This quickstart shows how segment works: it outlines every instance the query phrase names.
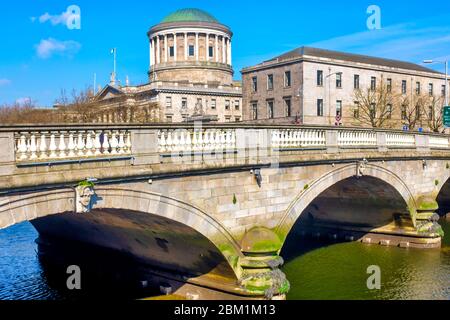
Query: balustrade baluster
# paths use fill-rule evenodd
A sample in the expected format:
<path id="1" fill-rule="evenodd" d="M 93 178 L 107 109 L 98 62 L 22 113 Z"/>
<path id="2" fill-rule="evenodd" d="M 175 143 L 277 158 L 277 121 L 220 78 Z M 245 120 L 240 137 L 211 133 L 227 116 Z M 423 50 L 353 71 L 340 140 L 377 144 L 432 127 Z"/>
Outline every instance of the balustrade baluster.
<path id="1" fill-rule="evenodd" d="M 46 137 L 45 133 L 42 133 L 40 138 L 39 147 L 39 155 L 40 159 L 44 159 L 47 158 L 47 146 Z"/>
<path id="2" fill-rule="evenodd" d="M 59 145 L 58 148 L 59 154 L 59 158 L 65 158 L 66 156 L 66 149 L 65 136 L 63 132 L 61 132 L 60 135 Z"/>
<path id="3" fill-rule="evenodd" d="M 116 132 L 112 132 L 111 135 L 110 145 L 111 149 L 111 154 L 114 155 L 118 154 L 117 148 L 119 143 L 117 139 L 117 134 Z"/>
<path id="4" fill-rule="evenodd" d="M 74 137 L 73 133 L 69 133 L 68 151 L 68 157 L 72 158 L 73 157 L 75 156 L 75 151 L 76 145 L 74 141 Z"/>
<path id="5" fill-rule="evenodd" d="M 77 153 L 79 157 L 83 157 L 85 155 L 84 153 L 85 145 L 83 135 L 84 134 L 80 131 L 78 135 L 77 143 L 77 147 L 78 153 Z"/>
<path id="6" fill-rule="evenodd" d="M 119 149 L 119 154 L 124 154 L 125 152 L 125 144 L 124 133 L 122 130 L 119 134 L 119 143 L 118 147 Z"/>
<path id="7" fill-rule="evenodd" d="M 109 136 L 108 132 L 103 132 L 103 142 L 102 146 L 103 152 L 101 152 L 105 155 L 109 155 L 110 153 L 110 149 Z"/>

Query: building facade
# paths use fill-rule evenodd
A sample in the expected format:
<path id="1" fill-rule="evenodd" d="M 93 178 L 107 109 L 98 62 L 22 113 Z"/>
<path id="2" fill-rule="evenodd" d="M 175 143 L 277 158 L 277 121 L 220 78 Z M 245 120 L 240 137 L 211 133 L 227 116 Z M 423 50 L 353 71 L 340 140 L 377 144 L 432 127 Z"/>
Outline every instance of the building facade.
<path id="1" fill-rule="evenodd" d="M 244 121 L 272 121 L 277 122 L 296 121 L 303 124 L 320 125 L 341 125 L 356 126 L 365 125 L 360 121 L 361 106 L 356 94 L 358 90 L 363 93 L 369 90 L 375 90 L 380 86 L 384 86 L 396 94 L 398 98 L 411 103 L 420 95 L 427 94 L 436 98 L 442 108 L 444 102 L 445 84 L 445 76 L 437 71 L 415 64 L 406 62 L 345 53 L 306 47 L 302 47 L 265 62 L 242 70 L 243 88 Z M 387 117 L 391 127 L 400 127 L 405 120 L 405 111 L 404 106 L 392 109 Z M 417 122 L 417 126 L 423 125 L 424 120 Z"/>
<path id="2" fill-rule="evenodd" d="M 241 82 L 233 81 L 232 54 L 232 30 L 207 13 L 197 9 L 183 9 L 170 14 L 147 32 L 150 45 L 150 54 L 149 83 L 138 86 L 130 86 L 127 79 L 125 86 L 117 84 L 115 73 L 111 77 L 111 82 L 96 95 L 89 104 L 90 119 L 94 122 L 178 122 L 199 120 L 225 122 L 242 122 L 242 93 Z"/>

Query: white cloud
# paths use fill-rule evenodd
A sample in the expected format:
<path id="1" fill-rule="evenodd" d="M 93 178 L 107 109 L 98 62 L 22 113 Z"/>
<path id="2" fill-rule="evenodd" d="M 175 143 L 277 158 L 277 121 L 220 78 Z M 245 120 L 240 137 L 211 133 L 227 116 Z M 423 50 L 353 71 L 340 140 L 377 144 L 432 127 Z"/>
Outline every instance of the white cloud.
<path id="1" fill-rule="evenodd" d="M 23 105 L 30 104 L 32 102 L 31 98 L 27 97 L 24 97 L 16 99 L 16 104 Z"/>
<path id="2" fill-rule="evenodd" d="M 64 12 L 58 15 L 52 15 L 47 12 L 46 12 L 37 19 L 35 17 L 32 18 L 32 22 L 34 22 L 37 20 L 41 23 L 44 23 L 49 22 L 54 26 L 61 24 L 66 25 L 67 25 L 67 20 L 72 19 L 77 16 L 72 13 L 68 12 Z"/>
<path id="3" fill-rule="evenodd" d="M 3 78 L 4 79 L 0 78 L 0 87 L 5 86 L 11 84 L 11 80 Z"/>
<path id="4" fill-rule="evenodd" d="M 81 44 L 75 41 L 70 40 L 66 41 L 60 41 L 53 38 L 46 39 L 42 39 L 40 43 L 36 47 L 36 51 L 39 58 L 43 59 L 47 59 L 51 57 L 55 54 L 66 56 L 72 56 L 76 54 L 81 48 Z"/>

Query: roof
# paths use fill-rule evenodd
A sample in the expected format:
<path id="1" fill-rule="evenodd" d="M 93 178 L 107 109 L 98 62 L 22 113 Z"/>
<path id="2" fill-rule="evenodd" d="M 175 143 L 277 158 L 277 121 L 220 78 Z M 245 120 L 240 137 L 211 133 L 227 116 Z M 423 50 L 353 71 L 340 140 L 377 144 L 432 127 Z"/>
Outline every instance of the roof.
<path id="1" fill-rule="evenodd" d="M 325 58 L 351 62 L 369 64 L 387 67 L 403 69 L 439 74 L 442 74 L 437 71 L 414 63 L 397 60 L 387 59 L 376 57 L 328 50 L 304 46 L 285 53 L 266 62 L 271 62 L 275 60 L 280 62 L 297 58 L 301 58 L 305 56 L 311 56 L 321 58 Z"/>
<path id="2" fill-rule="evenodd" d="M 200 9 L 188 8 L 184 9 L 178 10 L 165 17 L 161 22 L 162 23 L 186 22 L 199 22 L 220 23 L 217 19 L 208 13 Z"/>

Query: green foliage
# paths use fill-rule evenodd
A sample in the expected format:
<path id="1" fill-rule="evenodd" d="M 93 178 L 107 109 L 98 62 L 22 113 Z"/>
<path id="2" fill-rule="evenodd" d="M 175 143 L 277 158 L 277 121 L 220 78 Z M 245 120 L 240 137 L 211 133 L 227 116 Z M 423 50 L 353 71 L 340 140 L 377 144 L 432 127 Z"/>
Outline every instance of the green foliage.
<path id="1" fill-rule="evenodd" d="M 237 198 L 235 193 L 233 196 L 233 204 L 236 205 L 237 203 Z"/>
<path id="2" fill-rule="evenodd" d="M 95 184 L 93 182 L 87 181 L 86 180 L 84 181 L 79 182 L 78 186 L 81 187 L 89 187 L 94 188 L 95 186 Z"/>
<path id="3" fill-rule="evenodd" d="M 440 182 L 438 182 L 440 181 L 436 179 L 435 182 L 435 186 L 438 186 Z"/>
<path id="4" fill-rule="evenodd" d="M 309 189 L 309 185 L 307 183 L 304 187 L 305 192 L 307 189 Z"/>
<path id="5" fill-rule="evenodd" d="M 450 164 L 448 162 L 446 165 L 446 169 L 450 169 Z"/>

